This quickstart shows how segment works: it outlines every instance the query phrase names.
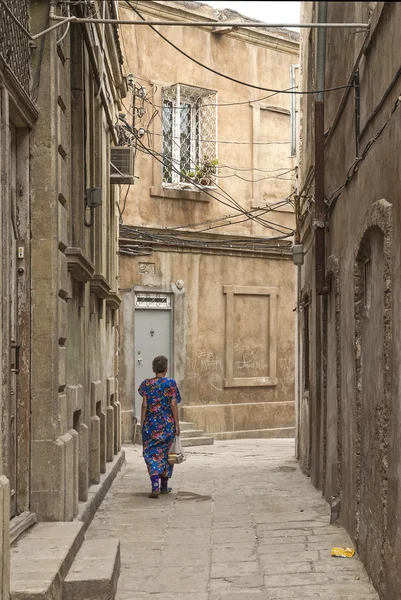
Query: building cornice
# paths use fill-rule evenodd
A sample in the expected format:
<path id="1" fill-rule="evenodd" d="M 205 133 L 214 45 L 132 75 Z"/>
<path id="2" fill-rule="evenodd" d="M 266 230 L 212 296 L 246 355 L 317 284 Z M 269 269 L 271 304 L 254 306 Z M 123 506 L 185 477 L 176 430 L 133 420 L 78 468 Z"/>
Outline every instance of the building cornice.
<path id="1" fill-rule="evenodd" d="M 296 55 L 299 56 L 299 43 L 292 40 L 288 40 L 274 35 L 266 30 L 259 30 L 241 27 L 240 29 L 227 32 L 225 36 L 234 38 L 254 45 L 266 47 L 277 51 Z M 162 2 L 146 2 L 140 0 L 135 5 L 139 12 L 143 13 L 154 19 L 177 21 L 192 21 L 195 14 L 197 21 L 211 22 L 212 18 L 186 8 L 169 4 Z M 128 12 L 131 12 L 126 2 L 120 1 L 120 7 L 124 9 Z M 210 28 L 202 27 L 202 29 L 207 31 L 213 35 L 213 25 Z M 214 21 L 218 22 L 215 18 Z"/>

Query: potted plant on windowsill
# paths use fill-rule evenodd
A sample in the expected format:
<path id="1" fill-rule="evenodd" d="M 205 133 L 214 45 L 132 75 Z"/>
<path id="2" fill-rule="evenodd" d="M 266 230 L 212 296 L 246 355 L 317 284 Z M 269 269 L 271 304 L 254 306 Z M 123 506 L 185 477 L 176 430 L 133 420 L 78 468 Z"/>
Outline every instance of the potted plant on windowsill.
<path id="1" fill-rule="evenodd" d="M 194 171 L 189 171 L 183 173 L 185 177 L 190 179 L 198 185 L 205 186 L 210 186 L 214 185 L 216 179 L 217 173 L 218 158 L 212 158 L 208 156 L 204 156 L 202 160 L 196 167 Z"/>

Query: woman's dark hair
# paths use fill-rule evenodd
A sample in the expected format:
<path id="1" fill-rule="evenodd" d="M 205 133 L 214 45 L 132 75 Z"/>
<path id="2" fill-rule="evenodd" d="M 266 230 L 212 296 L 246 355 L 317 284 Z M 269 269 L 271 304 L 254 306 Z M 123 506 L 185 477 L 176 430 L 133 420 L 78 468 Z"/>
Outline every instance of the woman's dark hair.
<path id="1" fill-rule="evenodd" d="M 156 374 L 159 373 L 163 373 L 167 370 L 168 364 L 168 360 L 165 356 L 161 355 L 154 358 L 152 365 L 153 372 Z"/>

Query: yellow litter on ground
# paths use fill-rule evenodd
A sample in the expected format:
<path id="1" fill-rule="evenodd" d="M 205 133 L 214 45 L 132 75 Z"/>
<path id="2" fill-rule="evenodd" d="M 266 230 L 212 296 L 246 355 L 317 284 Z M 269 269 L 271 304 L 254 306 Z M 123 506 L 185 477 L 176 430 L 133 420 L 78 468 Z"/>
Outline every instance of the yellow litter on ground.
<path id="1" fill-rule="evenodd" d="M 343 548 L 335 547 L 332 549 L 331 556 L 333 557 L 350 558 L 354 556 L 355 554 L 355 550 L 350 548 Z"/>

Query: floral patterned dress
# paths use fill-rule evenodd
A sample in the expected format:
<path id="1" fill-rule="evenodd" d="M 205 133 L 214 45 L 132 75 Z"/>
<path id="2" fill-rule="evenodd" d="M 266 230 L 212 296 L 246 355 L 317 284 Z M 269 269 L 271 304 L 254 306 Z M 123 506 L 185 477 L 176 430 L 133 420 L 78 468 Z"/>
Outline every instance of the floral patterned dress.
<path id="1" fill-rule="evenodd" d="M 142 425 L 143 456 L 147 466 L 150 476 L 160 475 L 167 470 L 168 478 L 172 476 L 173 466 L 168 464 L 168 451 L 174 439 L 175 433 L 175 424 L 171 406 L 171 402 L 175 399 L 178 404 L 182 400 L 176 383 L 173 379 L 162 377 L 144 380 L 138 389 L 139 394 L 142 396 L 146 395 L 147 403 L 147 409 L 146 416 Z"/>

